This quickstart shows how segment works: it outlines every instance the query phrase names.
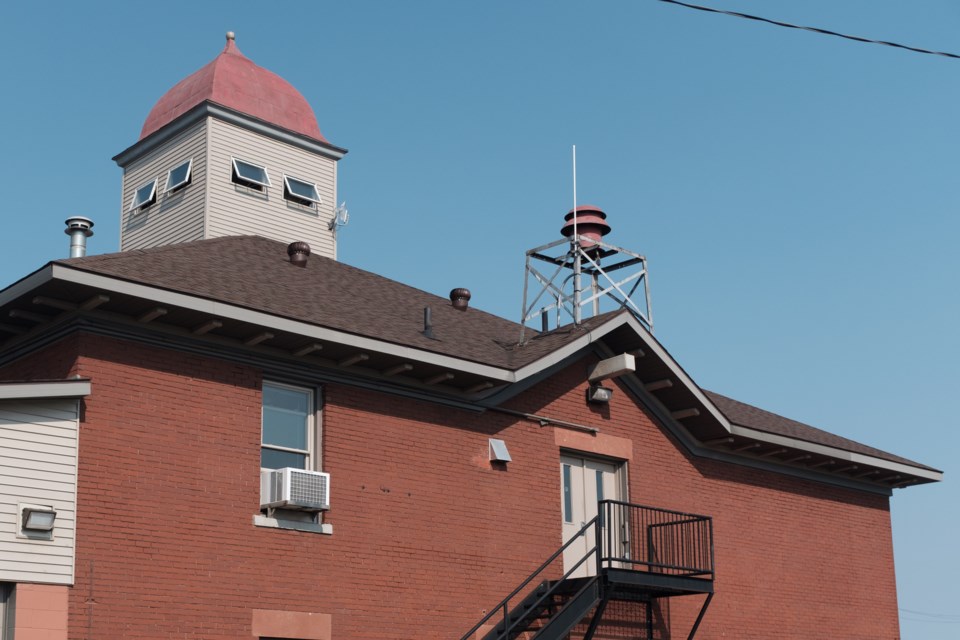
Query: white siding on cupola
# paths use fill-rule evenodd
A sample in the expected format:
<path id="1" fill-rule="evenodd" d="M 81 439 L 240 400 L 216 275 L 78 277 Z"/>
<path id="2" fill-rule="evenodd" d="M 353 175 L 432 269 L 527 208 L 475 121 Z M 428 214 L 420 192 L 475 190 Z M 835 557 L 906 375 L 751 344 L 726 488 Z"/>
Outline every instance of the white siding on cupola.
<path id="1" fill-rule="evenodd" d="M 0 400 L 0 582 L 32 582 L 68 585 L 73 583 L 76 518 L 76 497 L 79 401 L 75 399 L 45 399 L 41 400 Z M 20 504 L 51 506 L 57 511 L 53 539 L 39 540 L 19 536 L 21 521 Z"/>
<path id="2" fill-rule="evenodd" d="M 254 235 L 285 242 L 306 241 L 314 254 L 336 258 L 335 233 L 328 228 L 336 206 L 336 161 L 332 158 L 208 115 L 127 164 L 124 169 L 121 222 L 121 251 L 139 249 L 225 236 Z M 266 167 L 271 185 L 262 192 L 233 182 L 233 158 Z M 316 184 L 322 203 L 307 206 L 284 198 L 284 175 Z M 192 157 L 193 161 L 191 184 L 172 193 L 164 193 L 168 171 Z M 157 179 L 157 202 L 139 211 L 129 211 L 136 190 L 152 179 Z"/>
<path id="3" fill-rule="evenodd" d="M 256 235 L 284 242 L 307 241 L 314 254 L 336 258 L 333 232 L 328 228 L 336 205 L 336 161 L 332 159 L 214 118 L 208 118 L 208 163 L 209 171 L 206 237 Z M 271 184 L 263 193 L 232 182 L 232 157 L 266 167 Z M 284 199 L 283 175 L 316 184 L 322 200 L 321 204 L 309 207 Z"/>
<path id="4" fill-rule="evenodd" d="M 124 170 L 121 209 L 121 251 L 132 250 L 204 239 L 205 182 L 207 176 L 206 155 L 207 140 L 205 122 L 199 121 L 128 165 Z M 193 158 L 190 184 L 171 193 L 164 193 L 169 170 Z M 157 180 L 157 202 L 139 211 L 129 211 L 136 190 L 153 178 Z"/>

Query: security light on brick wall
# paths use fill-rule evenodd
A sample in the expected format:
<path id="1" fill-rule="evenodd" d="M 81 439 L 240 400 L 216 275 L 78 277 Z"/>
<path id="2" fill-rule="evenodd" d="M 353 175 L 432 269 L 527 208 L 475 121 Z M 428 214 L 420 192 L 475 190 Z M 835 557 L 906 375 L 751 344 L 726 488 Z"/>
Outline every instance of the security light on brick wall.
<path id="1" fill-rule="evenodd" d="M 491 462 L 511 462 L 512 460 L 504 440 L 489 438 L 489 456 Z"/>
<path id="2" fill-rule="evenodd" d="M 592 384 L 587 391 L 587 398 L 588 402 L 596 404 L 608 404 L 613 394 L 613 388 L 604 387 L 598 384 Z"/>
<path id="3" fill-rule="evenodd" d="M 24 532 L 36 532 L 40 533 L 49 532 L 53 530 L 57 513 L 53 507 L 49 506 L 26 505 L 22 507 L 22 515 L 21 526 Z"/>

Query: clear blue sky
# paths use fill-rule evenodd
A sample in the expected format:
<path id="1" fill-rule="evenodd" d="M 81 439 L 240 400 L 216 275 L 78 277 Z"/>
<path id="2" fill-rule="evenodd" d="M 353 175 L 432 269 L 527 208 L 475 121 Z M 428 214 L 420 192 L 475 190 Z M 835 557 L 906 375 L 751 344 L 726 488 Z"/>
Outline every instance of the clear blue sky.
<path id="1" fill-rule="evenodd" d="M 700 385 L 947 471 L 945 482 L 895 492 L 892 508 L 903 638 L 918 640 L 959 637 L 960 619 L 913 614 L 957 614 L 960 500 L 953 469 L 960 444 L 956 405 L 960 351 L 958 141 L 960 62 L 697 12 L 649 0 L 594 2 L 167 2 L 149 7 L 132 2 L 10 2 L 0 22 L 2 173 L 5 179 L 0 280 L 6 284 L 68 251 L 62 220 L 78 213 L 96 220 L 92 253 L 117 250 L 121 171 L 109 159 L 135 141 L 147 112 L 166 89 L 216 56 L 231 28 L 244 55 L 287 78 L 312 104 L 326 138 L 351 152 L 340 164 L 340 192 L 353 218 L 340 237 L 341 260 L 439 294 L 461 285 L 473 290 L 473 305 L 519 320 L 524 251 L 555 239 L 571 200 L 570 145 L 577 144 L 579 201 L 597 203 L 609 214 L 613 242 L 648 256 L 657 336 Z M 865 0 L 785 2 L 754 0 L 703 0 L 713 6 L 935 49 L 960 52 L 960 4 L 952 0 Z"/>

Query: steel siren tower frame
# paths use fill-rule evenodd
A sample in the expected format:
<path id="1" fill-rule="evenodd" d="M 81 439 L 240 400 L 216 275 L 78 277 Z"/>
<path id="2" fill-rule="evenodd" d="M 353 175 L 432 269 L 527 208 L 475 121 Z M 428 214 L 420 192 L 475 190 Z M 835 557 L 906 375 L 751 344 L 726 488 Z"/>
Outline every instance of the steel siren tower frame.
<path id="1" fill-rule="evenodd" d="M 520 343 L 524 341 L 524 331 L 529 321 L 540 315 L 542 332 L 550 329 L 549 315 L 556 310 L 556 326 L 560 326 L 564 313 L 568 314 L 576 326 L 582 322 L 584 309 L 589 306 L 593 316 L 601 313 L 601 300 L 612 300 L 618 309 L 628 309 L 652 334 L 653 324 L 647 262 L 643 255 L 606 242 L 600 239 L 612 229 L 606 221 L 606 214 L 595 205 L 580 205 L 567 212 L 561 232 L 565 238 L 528 250 L 526 256 Z M 585 276 L 590 279 L 589 290 L 585 292 L 581 282 Z M 639 304 L 633 300 L 642 286 L 642 300 Z M 547 263 L 553 270 L 543 268 L 540 263 Z"/>

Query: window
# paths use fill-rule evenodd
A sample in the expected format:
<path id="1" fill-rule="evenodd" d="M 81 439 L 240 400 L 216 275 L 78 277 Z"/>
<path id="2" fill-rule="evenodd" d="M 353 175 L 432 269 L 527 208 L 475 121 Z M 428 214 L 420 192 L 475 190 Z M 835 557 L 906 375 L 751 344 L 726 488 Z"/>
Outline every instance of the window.
<path id="1" fill-rule="evenodd" d="M 167 193 L 178 190 L 188 185 L 191 180 L 192 158 L 191 159 L 173 168 L 168 172 L 166 184 L 164 192 Z"/>
<path id="2" fill-rule="evenodd" d="M 134 194 L 129 210 L 134 211 L 141 210 L 156 202 L 156 193 L 157 179 L 155 178 L 137 189 Z"/>
<path id="3" fill-rule="evenodd" d="M 567 464 L 562 464 L 562 482 L 563 504 L 563 517 L 565 523 L 573 523 L 573 499 L 571 481 L 571 465 Z"/>
<path id="4" fill-rule="evenodd" d="M 316 184 L 305 181 L 284 175 L 284 198 L 288 200 L 309 206 L 321 203 L 322 201 Z"/>
<path id="5" fill-rule="evenodd" d="M 276 383 L 264 382 L 263 388 L 261 468 L 274 469 L 289 467 L 308 470 L 316 468 L 315 454 L 316 432 L 316 408 L 313 390 Z"/>
<path id="6" fill-rule="evenodd" d="M 264 191 L 266 187 L 272 186 L 266 169 L 267 168 L 234 158 L 232 161 L 233 167 L 232 179 L 235 183 L 246 186 L 260 191 Z"/>

